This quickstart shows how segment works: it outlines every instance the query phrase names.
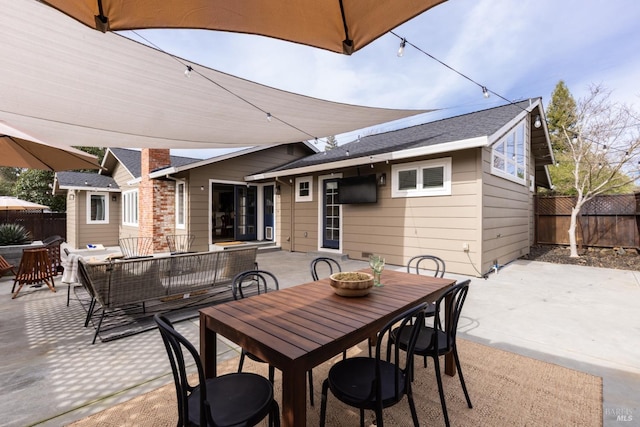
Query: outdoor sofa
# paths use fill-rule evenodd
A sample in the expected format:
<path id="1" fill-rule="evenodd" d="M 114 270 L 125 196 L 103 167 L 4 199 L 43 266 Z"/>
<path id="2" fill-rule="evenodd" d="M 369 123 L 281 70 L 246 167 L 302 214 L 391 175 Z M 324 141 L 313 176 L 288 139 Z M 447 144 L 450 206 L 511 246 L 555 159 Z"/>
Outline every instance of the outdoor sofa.
<path id="1" fill-rule="evenodd" d="M 138 305 L 145 309 L 145 304 L 152 301 L 159 302 L 171 302 L 170 310 L 181 306 L 180 301 L 184 301 L 186 305 L 191 297 L 215 293 L 230 292 L 232 280 L 238 273 L 256 268 L 257 247 L 207 252 L 200 252 L 158 257 L 124 260 L 112 260 L 101 262 L 88 262 L 80 259 L 78 267 L 78 278 L 91 297 L 91 302 L 88 308 L 85 326 L 89 324 L 98 303 L 102 310 L 93 340 L 94 344 L 98 335 L 106 312 Z"/>

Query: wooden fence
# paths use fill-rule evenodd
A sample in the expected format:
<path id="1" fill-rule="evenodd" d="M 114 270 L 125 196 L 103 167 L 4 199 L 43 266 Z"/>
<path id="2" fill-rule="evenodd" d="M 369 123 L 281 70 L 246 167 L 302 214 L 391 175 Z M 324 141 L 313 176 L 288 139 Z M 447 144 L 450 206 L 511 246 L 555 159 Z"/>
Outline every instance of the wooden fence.
<path id="1" fill-rule="evenodd" d="M 23 225 L 31 234 L 32 240 L 42 240 L 53 235 L 58 235 L 62 237 L 66 240 L 66 213 L 48 213 L 37 211 L 0 211 L 0 223 L 15 223 Z"/>
<path id="2" fill-rule="evenodd" d="M 579 216 L 576 235 L 579 246 L 609 247 L 640 248 L 640 193 L 635 194 L 598 196 L 584 205 Z M 575 198 L 571 196 L 537 196 L 535 200 L 536 240 L 537 244 L 550 244 L 569 245 L 568 231 L 570 223 L 571 210 L 575 203 Z"/>

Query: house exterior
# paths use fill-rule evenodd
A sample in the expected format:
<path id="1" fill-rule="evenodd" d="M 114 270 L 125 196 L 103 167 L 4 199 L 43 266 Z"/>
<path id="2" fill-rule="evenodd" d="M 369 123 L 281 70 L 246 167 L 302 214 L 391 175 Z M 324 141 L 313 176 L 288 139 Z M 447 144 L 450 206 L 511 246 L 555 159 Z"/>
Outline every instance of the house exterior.
<path id="1" fill-rule="evenodd" d="M 551 187 L 547 166 L 554 162 L 541 99 L 533 99 L 384 133 L 367 136 L 329 151 L 319 152 L 306 142 L 250 149 L 206 160 L 171 157 L 166 149 L 141 151 L 110 148 L 103 162 L 111 177 L 97 175 L 99 182 L 73 172 L 58 173 L 55 190 L 68 193 L 68 241 L 77 248 L 93 242 L 116 246 L 118 237 L 154 236 L 155 251 L 167 250 L 162 236 L 169 234 L 195 234 L 194 250 L 212 250 L 225 241 L 266 241 L 289 251 L 346 255 L 354 259 L 367 259 L 370 254 L 382 255 L 389 264 L 404 265 L 411 256 L 428 253 L 439 256 L 446 261 L 447 272 L 480 276 L 496 265 L 503 265 L 529 252 L 534 239 L 533 197 L 538 187 Z M 95 220 L 98 213 L 104 223 L 102 211 L 109 213 L 108 225 Z"/>
<path id="2" fill-rule="evenodd" d="M 281 167 L 246 177 L 249 183 L 273 179 L 281 186 L 278 214 L 280 243 L 283 250 L 302 252 L 323 252 L 347 255 L 353 259 L 367 259 L 370 254 L 382 255 L 389 264 L 404 265 L 413 256 L 420 254 L 437 255 L 445 260 L 447 272 L 480 276 L 496 265 L 503 265 L 527 253 L 534 240 L 534 195 L 538 187 L 551 187 L 547 166 L 554 163 L 541 99 L 534 99 L 385 133 L 367 136 L 324 153 L 317 153 Z M 356 192 L 372 194 L 371 181 L 376 183 L 375 203 L 339 203 L 342 190 L 351 191 L 355 180 Z"/>
<path id="3" fill-rule="evenodd" d="M 266 147 L 255 147 L 204 160 L 170 155 L 168 149 L 145 149 L 141 151 L 109 147 L 102 163 L 105 170 L 99 174 L 75 172 L 57 172 L 54 184 L 55 194 L 67 194 L 67 243 L 78 248 L 97 243 L 107 246 L 117 246 L 120 238 L 135 237 L 154 237 L 154 252 L 168 251 L 165 236 L 169 234 L 192 234 L 196 236 L 191 250 L 202 251 L 216 249 L 215 243 L 233 240 L 263 240 L 276 242 L 274 227 L 275 182 L 267 180 L 260 183 L 247 183 L 243 177 L 256 171 L 285 164 L 316 152 L 316 148 L 306 142 Z"/>

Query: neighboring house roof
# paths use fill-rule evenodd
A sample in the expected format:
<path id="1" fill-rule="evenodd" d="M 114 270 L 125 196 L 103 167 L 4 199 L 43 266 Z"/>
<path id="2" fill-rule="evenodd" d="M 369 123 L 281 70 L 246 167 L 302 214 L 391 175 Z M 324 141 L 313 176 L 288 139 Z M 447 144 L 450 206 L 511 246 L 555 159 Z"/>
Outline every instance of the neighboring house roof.
<path id="1" fill-rule="evenodd" d="M 550 184 L 545 166 L 554 162 L 541 102 L 538 98 L 457 116 L 393 131 L 361 137 L 357 140 L 340 146 L 331 150 L 315 154 L 267 171 L 246 177 L 248 181 L 313 172 L 432 154 L 444 153 L 458 150 L 491 145 L 508 130 L 528 115 L 540 115 L 543 126 L 538 129 L 531 127 L 533 148 L 532 152 L 536 160 L 536 185 L 546 186 Z"/>
<path id="2" fill-rule="evenodd" d="M 115 180 L 111 177 L 95 173 L 85 172 L 80 172 L 62 171 L 56 173 L 54 185 L 54 189 L 67 190 L 106 191 L 110 191 L 119 192 L 120 190 Z"/>

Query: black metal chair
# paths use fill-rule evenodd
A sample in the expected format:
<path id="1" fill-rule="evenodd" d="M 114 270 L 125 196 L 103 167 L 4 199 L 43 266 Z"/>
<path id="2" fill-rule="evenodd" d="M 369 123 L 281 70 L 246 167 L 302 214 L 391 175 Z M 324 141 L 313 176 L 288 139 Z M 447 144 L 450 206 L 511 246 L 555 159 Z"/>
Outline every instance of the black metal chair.
<path id="1" fill-rule="evenodd" d="M 340 264 L 335 259 L 327 257 L 317 257 L 311 261 L 310 268 L 312 279 L 315 281 L 319 280 L 319 269 L 328 269 L 329 274 L 327 276 L 332 274 L 335 272 L 341 272 L 342 270 Z"/>
<path id="2" fill-rule="evenodd" d="M 202 363 L 195 347 L 173 327 L 172 323 L 163 315 L 157 314 L 153 317 L 158 326 L 168 354 L 176 387 L 178 407 L 178 426 L 254 426 L 269 415 L 269 425 L 280 426 L 279 406 L 274 399 L 273 385 L 265 378 L 259 375 L 250 373 L 232 373 L 208 379 L 205 378 Z M 198 384 L 194 385 L 188 380 L 187 367 L 184 358 L 185 351 L 191 355 L 197 368 Z"/>
<path id="3" fill-rule="evenodd" d="M 444 277 L 446 270 L 446 264 L 442 258 L 432 255 L 419 255 L 411 258 L 407 264 L 407 272 L 410 273 L 421 274 L 421 264 L 423 271 L 433 271 L 433 277 Z M 435 313 L 435 303 L 431 302 L 425 311 L 425 317 L 433 317 Z M 425 264 L 433 268 L 425 268 Z M 425 368 L 426 366 L 426 356 L 424 360 Z"/>
<path id="4" fill-rule="evenodd" d="M 434 268 L 427 269 L 434 272 L 433 277 L 444 277 L 446 269 L 446 265 L 443 259 L 439 257 L 432 255 L 419 255 L 413 257 L 408 261 L 407 266 L 407 272 L 410 273 L 415 272 L 415 274 L 420 274 L 421 263 L 424 263 L 433 267 Z M 424 265 L 422 268 L 425 269 Z"/>
<path id="5" fill-rule="evenodd" d="M 374 410 L 376 415 L 376 423 L 377 427 L 383 427 L 383 409 L 399 403 L 406 395 L 408 399 L 414 426 L 419 426 L 411 385 L 410 375 L 413 350 L 418 336 L 419 326 L 423 324 L 425 303 L 408 310 L 397 316 L 382 329 L 378 334 L 375 357 L 358 357 L 350 358 L 337 362 L 329 371 L 327 379 L 323 382 L 320 418 L 320 427 L 325 425 L 328 389 L 339 400 L 344 403 L 360 410 L 360 426 L 364 427 L 364 409 Z M 381 357 L 381 350 L 385 339 L 389 340 L 389 332 L 399 323 L 398 329 L 408 335 L 407 357 L 405 361 L 401 360 L 399 349 L 396 345 L 393 357 L 388 351 L 386 361 Z M 411 320 L 415 318 L 417 322 L 412 325 Z"/>
<path id="6" fill-rule="evenodd" d="M 453 353 L 454 358 L 463 391 L 469 408 L 473 407 L 464 380 L 456 345 L 456 331 L 462 308 L 469 289 L 470 280 L 466 280 L 448 289 L 436 302 L 435 319 L 434 325 L 441 325 L 441 309 L 446 304 L 445 310 L 444 327 L 430 327 L 421 322 L 417 341 L 413 354 L 433 358 L 439 393 L 441 403 L 446 425 L 450 425 L 447 411 L 440 370 L 439 358 L 448 354 Z M 413 336 L 402 330 L 394 329 L 390 334 L 391 342 L 398 348 L 410 350 Z M 413 375 L 413 362 L 412 365 L 412 377 Z"/>
<path id="7" fill-rule="evenodd" d="M 240 299 L 245 297 L 279 289 L 279 284 L 275 275 L 267 271 L 257 269 L 243 272 L 235 276 L 232 282 L 232 293 L 235 300 Z M 238 368 L 238 372 L 241 372 L 244 364 L 245 357 L 260 363 L 266 363 L 264 360 L 253 354 L 242 349 Z M 311 406 L 314 406 L 313 387 L 313 382 L 312 371 L 308 370 L 310 401 Z M 275 368 L 269 364 L 269 379 L 273 384 L 275 375 Z"/>
<path id="8" fill-rule="evenodd" d="M 171 234 L 166 236 L 166 240 L 169 250 L 172 255 L 185 253 L 189 253 L 191 250 L 191 246 L 196 237 L 195 235 L 191 234 Z"/>

